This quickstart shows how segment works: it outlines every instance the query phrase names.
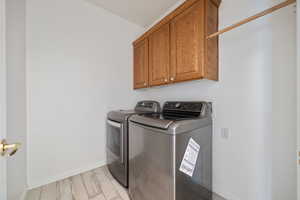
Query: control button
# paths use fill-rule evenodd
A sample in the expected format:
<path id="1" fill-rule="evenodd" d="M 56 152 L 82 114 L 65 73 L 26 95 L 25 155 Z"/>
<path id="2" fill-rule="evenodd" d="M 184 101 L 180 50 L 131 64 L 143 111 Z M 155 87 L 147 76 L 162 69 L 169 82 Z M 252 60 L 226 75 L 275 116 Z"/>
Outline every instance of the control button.
<path id="1" fill-rule="evenodd" d="M 175 108 L 180 108 L 181 107 L 181 103 L 176 103 L 175 106 Z"/>

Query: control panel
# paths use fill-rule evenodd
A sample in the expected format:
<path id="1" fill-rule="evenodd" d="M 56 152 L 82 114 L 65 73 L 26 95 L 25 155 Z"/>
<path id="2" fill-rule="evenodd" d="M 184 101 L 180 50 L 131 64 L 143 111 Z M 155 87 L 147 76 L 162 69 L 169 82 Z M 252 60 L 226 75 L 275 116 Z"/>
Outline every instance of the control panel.
<path id="1" fill-rule="evenodd" d="M 190 112 L 200 112 L 202 111 L 203 103 L 201 102 L 166 102 L 164 105 L 163 109 L 164 111 L 169 110 L 183 111 Z"/>
<path id="2" fill-rule="evenodd" d="M 139 102 L 138 102 L 135 108 L 136 111 L 147 112 L 160 112 L 160 104 L 158 102 L 154 101 L 141 101 Z"/>

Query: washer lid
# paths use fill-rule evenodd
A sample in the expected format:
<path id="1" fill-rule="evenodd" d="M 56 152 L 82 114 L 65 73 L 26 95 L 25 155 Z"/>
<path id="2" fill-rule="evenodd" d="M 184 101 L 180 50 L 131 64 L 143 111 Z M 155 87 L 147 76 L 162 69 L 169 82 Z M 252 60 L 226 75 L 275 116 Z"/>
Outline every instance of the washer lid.
<path id="1" fill-rule="evenodd" d="M 173 119 L 175 120 L 162 119 L 159 117 L 151 117 L 151 115 L 134 115 L 129 118 L 130 122 L 136 124 L 140 125 L 144 127 L 148 127 L 153 128 L 158 130 L 162 130 L 162 133 L 173 135 L 177 135 L 183 133 L 184 133 L 198 129 L 202 127 L 212 126 L 212 121 L 211 117 L 196 118 L 186 119 Z"/>
<path id="2" fill-rule="evenodd" d="M 161 115 L 159 114 L 144 114 L 140 115 L 135 115 L 130 118 L 130 122 L 131 120 L 132 122 L 146 126 L 167 130 L 174 122 L 174 120 L 168 120 L 160 118 Z"/>

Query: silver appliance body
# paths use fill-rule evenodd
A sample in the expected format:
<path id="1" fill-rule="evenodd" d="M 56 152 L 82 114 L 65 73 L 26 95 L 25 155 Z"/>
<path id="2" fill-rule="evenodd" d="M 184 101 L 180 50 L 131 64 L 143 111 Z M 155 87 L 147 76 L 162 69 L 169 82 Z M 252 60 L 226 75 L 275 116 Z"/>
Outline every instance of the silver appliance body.
<path id="1" fill-rule="evenodd" d="M 107 136 L 106 143 L 106 151 L 108 167 L 111 173 L 117 181 L 125 187 L 128 187 L 128 121 L 129 117 L 135 114 L 148 113 L 153 113 L 160 112 L 160 106 L 158 102 L 152 101 L 142 101 L 138 102 L 134 110 L 123 110 L 113 111 L 109 112 L 107 116 L 106 127 Z"/>
<path id="2" fill-rule="evenodd" d="M 162 115 L 135 115 L 130 118 L 129 129 L 129 192 L 132 200 L 212 200 L 212 129 L 211 104 L 204 102 L 167 102 L 164 106 L 164 110 Z M 201 146 L 198 156 L 195 169 L 192 178 L 179 170 L 183 158 L 188 144 L 191 138 Z"/>

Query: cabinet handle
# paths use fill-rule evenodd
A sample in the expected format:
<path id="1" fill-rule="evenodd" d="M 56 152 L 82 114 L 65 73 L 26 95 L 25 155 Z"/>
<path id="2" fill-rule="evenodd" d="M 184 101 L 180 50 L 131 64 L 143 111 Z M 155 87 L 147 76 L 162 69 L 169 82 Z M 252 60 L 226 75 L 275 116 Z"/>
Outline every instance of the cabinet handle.
<path id="1" fill-rule="evenodd" d="M 166 77 L 164 81 L 167 82 L 168 82 L 168 79 Z"/>
<path id="2" fill-rule="evenodd" d="M 174 81 L 175 80 L 174 77 L 171 77 L 171 81 Z"/>
<path id="3" fill-rule="evenodd" d="M 144 82 L 144 86 L 147 86 L 146 82 L 145 84 Z"/>

